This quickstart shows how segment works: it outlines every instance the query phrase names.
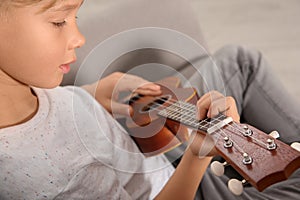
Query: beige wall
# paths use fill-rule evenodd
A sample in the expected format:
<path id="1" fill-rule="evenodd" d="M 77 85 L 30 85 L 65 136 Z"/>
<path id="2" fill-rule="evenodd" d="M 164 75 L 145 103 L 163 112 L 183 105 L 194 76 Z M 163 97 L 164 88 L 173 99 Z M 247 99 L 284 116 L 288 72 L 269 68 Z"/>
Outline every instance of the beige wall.
<path id="1" fill-rule="evenodd" d="M 261 50 L 267 59 L 279 76 L 281 80 L 288 89 L 297 99 L 300 103 L 300 1 L 298 0 L 234 0 L 192 0 L 194 8 L 200 20 L 203 33 L 207 41 L 208 46 L 212 52 L 222 46 L 229 43 L 246 45 Z"/>

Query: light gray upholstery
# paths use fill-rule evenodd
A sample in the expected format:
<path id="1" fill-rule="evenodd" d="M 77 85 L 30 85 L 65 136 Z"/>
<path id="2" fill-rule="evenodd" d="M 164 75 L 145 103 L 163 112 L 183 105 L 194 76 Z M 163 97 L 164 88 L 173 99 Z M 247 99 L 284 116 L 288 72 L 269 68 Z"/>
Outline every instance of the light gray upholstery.
<path id="1" fill-rule="evenodd" d="M 151 65 L 145 65 L 143 70 L 129 71 L 134 67 L 149 63 L 158 63 L 178 70 L 188 77 L 193 73 L 192 68 L 185 59 L 173 52 L 155 48 L 142 48 L 141 44 L 149 42 L 156 42 L 160 43 L 163 38 L 151 38 L 151 41 L 142 41 L 149 39 L 136 37 L 136 40 L 128 42 L 129 48 L 137 49 L 120 56 L 104 67 L 102 60 L 95 59 L 89 62 L 89 66 L 82 65 L 83 62 L 95 47 L 115 35 L 133 29 L 147 27 L 158 27 L 173 30 L 184 34 L 207 48 L 200 29 L 199 22 L 188 0 L 94 0 L 87 0 L 83 5 L 78 14 L 78 22 L 80 30 L 86 37 L 86 44 L 81 48 L 77 50 L 78 61 L 72 65 L 72 69 L 70 73 L 66 75 L 63 81 L 62 85 L 71 84 L 80 85 L 93 82 L 102 77 L 114 71 L 131 72 L 153 81 L 172 74 L 173 71 L 156 68 L 151 68 Z M 107 52 L 99 51 L 99 59 L 106 54 L 113 53 L 120 49 L 124 42 L 115 44 L 115 46 Z M 196 55 L 203 56 L 203 52 L 195 52 Z M 79 68 L 84 69 L 77 73 Z M 84 70 L 89 67 L 93 69 Z"/>

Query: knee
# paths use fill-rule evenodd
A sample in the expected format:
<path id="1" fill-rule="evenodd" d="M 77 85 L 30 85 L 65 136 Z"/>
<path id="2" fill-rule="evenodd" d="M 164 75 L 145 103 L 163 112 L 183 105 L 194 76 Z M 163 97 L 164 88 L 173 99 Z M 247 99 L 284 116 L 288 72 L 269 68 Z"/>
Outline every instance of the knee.
<path id="1" fill-rule="evenodd" d="M 214 54 L 214 58 L 215 58 L 217 62 L 222 62 L 221 64 L 222 66 L 222 63 L 227 63 L 226 67 L 234 68 L 235 71 L 238 70 L 242 72 L 253 72 L 257 71 L 259 67 L 261 67 L 262 54 L 258 51 L 255 49 L 240 45 L 226 45 L 219 50 Z"/>

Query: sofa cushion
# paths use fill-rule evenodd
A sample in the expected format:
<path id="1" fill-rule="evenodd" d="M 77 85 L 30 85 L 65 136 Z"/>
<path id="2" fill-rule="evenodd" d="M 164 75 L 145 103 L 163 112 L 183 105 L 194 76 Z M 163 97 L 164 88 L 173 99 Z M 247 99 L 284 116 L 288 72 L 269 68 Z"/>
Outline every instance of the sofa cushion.
<path id="1" fill-rule="evenodd" d="M 182 0 L 116 0 L 112 1 L 108 0 L 89 0 L 84 3 L 78 14 L 78 22 L 80 30 L 85 36 L 87 41 L 84 46 L 77 50 L 77 62 L 73 64 L 71 72 L 65 76 L 62 85 L 73 84 L 80 85 L 93 82 L 102 77 L 114 71 L 121 71 L 139 75 L 150 80 L 154 81 L 178 71 L 182 72 L 184 76 L 189 77 L 193 72 L 193 68 L 190 64 L 189 59 L 198 60 L 203 57 L 207 49 L 200 28 L 199 22 L 190 4 L 190 1 Z M 194 49 L 193 58 L 187 58 L 180 52 L 172 52 L 173 49 L 163 42 L 173 37 L 173 42 L 169 40 L 169 45 L 178 43 L 176 48 L 180 51 L 187 49 L 185 39 L 192 43 L 198 43 L 203 49 Z M 156 35 L 144 37 L 144 35 L 140 35 L 145 29 L 154 31 Z M 108 56 L 112 57 L 110 61 L 103 62 Z M 134 33 L 134 39 L 132 39 L 132 33 Z M 119 50 L 127 46 L 123 51 Z M 165 35 L 170 33 L 170 37 Z M 164 35 L 165 39 L 159 35 Z"/>

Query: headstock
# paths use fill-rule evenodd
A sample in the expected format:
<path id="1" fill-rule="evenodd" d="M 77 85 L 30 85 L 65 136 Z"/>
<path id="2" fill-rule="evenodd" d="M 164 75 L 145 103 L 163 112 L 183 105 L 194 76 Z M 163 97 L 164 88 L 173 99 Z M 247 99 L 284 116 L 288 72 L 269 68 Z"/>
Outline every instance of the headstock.
<path id="1" fill-rule="evenodd" d="M 212 135 L 214 136 L 216 143 L 216 147 L 220 154 L 226 161 L 226 165 L 229 164 L 244 177 L 243 182 L 247 181 L 248 182 L 260 191 L 273 184 L 287 179 L 294 171 L 300 167 L 300 152 L 286 144 L 276 139 L 276 133 L 272 133 L 268 135 L 261 131 L 251 126 L 233 122 L 222 128 L 216 131 Z M 212 163 L 213 169 L 213 170 L 220 174 L 221 164 Z M 231 188 L 235 181 L 228 182 Z M 233 145 L 228 145 L 230 143 Z"/>

